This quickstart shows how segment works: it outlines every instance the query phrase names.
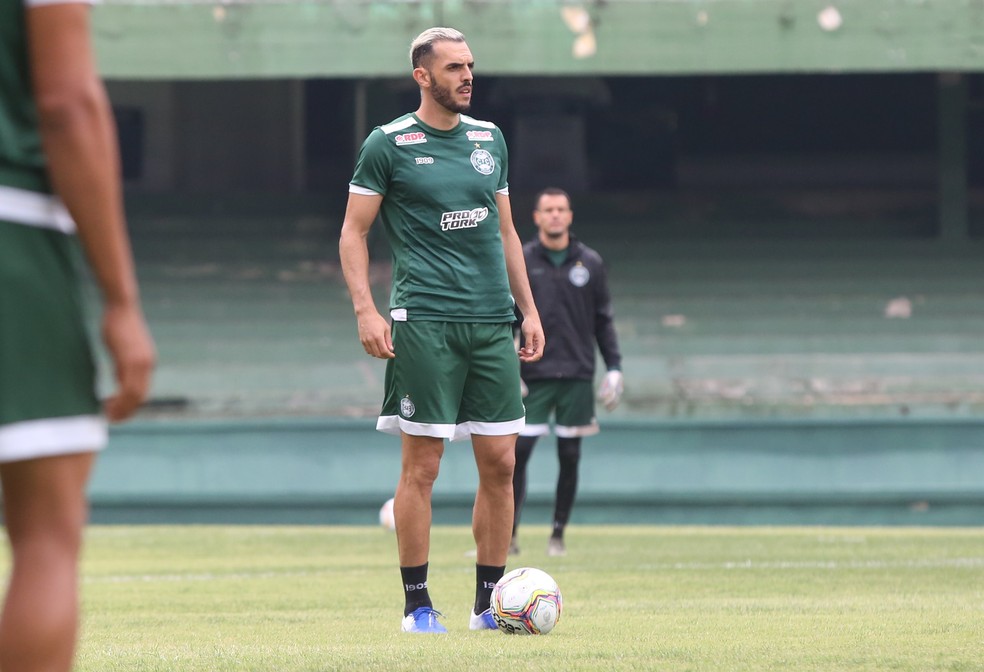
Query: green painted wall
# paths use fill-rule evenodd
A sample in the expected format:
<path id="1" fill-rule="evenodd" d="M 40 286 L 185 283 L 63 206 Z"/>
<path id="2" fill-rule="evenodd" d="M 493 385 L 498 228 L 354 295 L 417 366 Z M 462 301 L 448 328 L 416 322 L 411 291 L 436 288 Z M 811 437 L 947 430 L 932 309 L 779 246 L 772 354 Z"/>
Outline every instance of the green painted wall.
<path id="1" fill-rule="evenodd" d="M 606 523 L 724 522 L 979 524 L 984 507 L 984 451 L 980 450 L 984 428 L 980 420 L 831 421 L 610 422 L 599 436 L 584 439 L 576 521 Z M 90 490 L 97 521 L 192 521 L 370 523 L 394 491 L 400 467 L 398 439 L 375 431 L 371 420 L 289 420 L 143 423 L 114 428 L 110 447 L 99 459 Z M 436 522 L 467 523 L 478 478 L 469 443 L 448 443 L 434 494 Z M 528 523 L 547 522 L 558 472 L 554 438 L 540 440 L 530 464 Z"/>
<path id="2" fill-rule="evenodd" d="M 408 42 L 420 31 L 434 25 L 451 25 L 464 31 L 475 54 L 479 72 L 490 74 L 663 74 L 819 72 L 978 71 L 984 69 L 984 0 L 839 0 L 829 3 L 814 0 L 612 0 L 602 3 L 569 3 L 558 0 L 374 2 L 339 0 L 332 2 L 139 2 L 135 0 L 107 0 L 95 10 L 95 34 L 101 69 L 106 77 L 137 79 L 288 77 L 380 77 L 406 74 Z M 836 14 L 821 14 L 827 4 L 836 5 Z"/>

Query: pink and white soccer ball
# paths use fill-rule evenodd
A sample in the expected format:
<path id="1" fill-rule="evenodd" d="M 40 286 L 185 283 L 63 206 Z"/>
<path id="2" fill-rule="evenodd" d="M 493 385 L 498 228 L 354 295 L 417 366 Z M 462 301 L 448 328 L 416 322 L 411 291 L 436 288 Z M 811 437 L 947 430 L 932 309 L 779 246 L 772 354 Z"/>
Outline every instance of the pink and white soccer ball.
<path id="1" fill-rule="evenodd" d="M 492 615 L 500 631 L 509 634 L 548 634 L 556 625 L 562 612 L 562 597 L 558 584 L 549 574 L 536 568 L 524 567 L 512 571 L 506 574 L 498 581 L 493 590 L 491 600 Z"/>
<path id="2" fill-rule="evenodd" d="M 385 502 L 380 509 L 379 516 L 380 525 L 390 531 L 395 531 L 395 519 L 393 510 L 394 500 L 395 499 L 391 498 Z"/>

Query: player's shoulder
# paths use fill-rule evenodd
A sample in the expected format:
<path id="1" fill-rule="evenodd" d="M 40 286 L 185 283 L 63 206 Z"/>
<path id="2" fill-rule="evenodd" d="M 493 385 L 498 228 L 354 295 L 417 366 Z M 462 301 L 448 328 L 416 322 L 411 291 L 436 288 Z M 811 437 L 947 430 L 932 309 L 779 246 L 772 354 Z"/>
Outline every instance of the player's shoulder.
<path id="1" fill-rule="evenodd" d="M 480 128 L 499 130 L 495 123 L 488 121 L 476 119 L 468 115 L 459 114 L 460 122 L 466 126 L 470 126 Z"/>
<path id="2" fill-rule="evenodd" d="M 599 252 L 579 240 L 574 243 L 577 245 L 580 257 L 583 262 L 592 264 L 603 265 L 604 261 Z"/>
<path id="3" fill-rule="evenodd" d="M 388 136 L 411 130 L 415 127 L 419 128 L 419 123 L 415 116 L 411 113 L 407 113 L 387 123 L 376 127 L 373 131 L 384 136 Z"/>
<path id="4" fill-rule="evenodd" d="M 459 114 L 460 122 L 470 140 L 490 140 L 496 137 L 501 137 L 502 133 L 498 126 L 493 122 L 476 119 L 464 114 Z"/>
<path id="5" fill-rule="evenodd" d="M 375 127 L 366 140 L 366 144 L 387 144 L 400 143 L 404 136 L 408 135 L 420 130 L 419 123 L 415 117 L 411 114 L 406 114 L 387 123 Z"/>
<path id="6" fill-rule="evenodd" d="M 365 149 L 375 152 L 390 152 L 392 148 L 404 145 L 425 142 L 425 136 L 416 118 L 411 114 L 406 114 L 388 123 L 375 127 L 365 140 L 364 145 Z"/>

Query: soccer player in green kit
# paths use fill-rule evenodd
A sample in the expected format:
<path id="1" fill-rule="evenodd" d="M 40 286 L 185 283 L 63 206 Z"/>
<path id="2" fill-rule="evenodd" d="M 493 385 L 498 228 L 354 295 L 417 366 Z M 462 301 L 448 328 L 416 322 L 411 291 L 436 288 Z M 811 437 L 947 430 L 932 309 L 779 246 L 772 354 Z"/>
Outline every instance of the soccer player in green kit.
<path id="1" fill-rule="evenodd" d="M 473 511 L 473 532 L 477 547 L 476 598 L 468 626 L 473 630 L 496 629 L 489 610 L 491 589 L 504 572 L 513 516 L 512 475 L 515 463 L 514 442 L 526 419 L 520 393 L 519 363 L 540 359 L 545 341 L 528 282 L 521 242 L 514 227 L 508 193 L 506 144 L 496 125 L 469 117 L 474 61 L 463 34 L 451 28 L 430 28 L 412 41 L 410 55 L 412 74 L 421 91 L 420 108 L 372 131 L 363 145 L 351 183 L 340 240 L 340 259 L 357 318 L 360 341 L 368 355 L 387 360 L 385 394 L 376 429 L 401 436 L 402 467 L 394 504 L 400 566 L 405 595 L 403 632 L 445 633 L 427 589 L 432 490 L 447 440 L 470 438 L 480 478 Z M 378 312 L 370 291 L 367 235 L 378 213 L 393 251 L 393 277 L 388 310 L 393 325 Z M 525 347 L 517 354 L 511 333 L 514 305 L 521 311 Z"/>
<path id="2" fill-rule="evenodd" d="M 79 0 L 0 0 L 0 475 L 2 479 L 4 524 L 12 549 L 12 566 L 0 624 L 0 671 L 68 671 L 72 666 L 78 621 L 78 563 L 87 508 L 85 488 L 95 455 L 106 443 L 106 421 L 121 421 L 135 412 L 147 393 L 156 354 L 140 306 L 123 208 L 116 138 L 109 103 L 95 69 L 89 34 L 89 5 Z M 72 254 L 77 235 L 84 248 L 103 300 L 102 335 L 114 367 L 117 391 L 100 405 Z"/>

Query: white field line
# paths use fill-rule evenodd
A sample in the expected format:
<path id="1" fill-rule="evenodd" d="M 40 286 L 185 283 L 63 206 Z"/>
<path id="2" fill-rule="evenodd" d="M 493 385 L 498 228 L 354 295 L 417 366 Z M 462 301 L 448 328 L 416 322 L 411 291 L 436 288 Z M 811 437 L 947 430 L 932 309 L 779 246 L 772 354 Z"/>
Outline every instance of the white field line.
<path id="1" fill-rule="evenodd" d="M 83 582 L 89 584 L 105 584 L 147 582 L 204 582 L 224 580 L 264 579 L 275 578 L 303 578 L 341 573 L 337 570 L 325 569 L 326 570 L 276 571 L 217 573 L 206 572 L 202 573 L 174 574 L 125 574 L 98 576 L 85 576 Z"/>
<path id="2" fill-rule="evenodd" d="M 793 561 L 732 561 L 716 563 L 703 563 L 699 562 L 642 564 L 618 567 L 622 570 L 661 571 L 723 570 L 728 571 L 753 570 L 869 570 L 900 569 L 984 569 L 984 557 L 969 557 L 906 561 L 877 560 L 857 561 L 827 561 L 815 560 Z M 85 576 L 84 584 L 104 584 L 150 582 L 203 582 L 225 580 L 249 580 L 279 578 L 302 578 L 335 574 L 348 574 L 348 570 L 319 570 L 277 571 L 220 573 L 156 574 L 123 574 L 99 576 Z"/>
<path id="3" fill-rule="evenodd" d="M 954 568 L 984 568 L 984 557 L 971 557 L 967 558 L 949 558 L 901 561 L 881 560 L 853 561 L 826 561 L 814 560 L 792 561 L 732 561 L 720 563 L 666 563 L 639 565 L 639 569 L 654 570 L 786 570 L 813 569 L 841 570 L 850 569 L 931 569 Z"/>

